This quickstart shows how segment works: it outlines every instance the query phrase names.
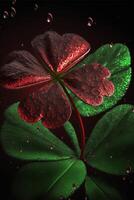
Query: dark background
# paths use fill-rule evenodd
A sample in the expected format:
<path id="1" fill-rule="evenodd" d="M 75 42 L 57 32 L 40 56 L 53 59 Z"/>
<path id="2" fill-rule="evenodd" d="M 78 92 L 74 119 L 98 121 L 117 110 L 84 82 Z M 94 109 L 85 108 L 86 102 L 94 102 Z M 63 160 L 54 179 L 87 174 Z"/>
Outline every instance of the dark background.
<path id="1" fill-rule="evenodd" d="M 35 36 L 44 32 L 47 30 L 54 30 L 59 33 L 62 34 L 66 32 L 71 32 L 79 34 L 87 40 L 92 45 L 92 52 L 97 48 L 106 43 L 112 43 L 119 42 L 127 45 L 130 50 L 132 58 L 132 65 L 133 67 L 134 53 L 134 45 L 133 18 L 134 7 L 131 1 L 111 0 L 107 1 L 99 0 L 91 0 L 87 1 L 81 0 L 58 0 L 41 0 L 43 1 L 25 0 L 23 1 L 17 0 L 13 6 L 12 1 L 0 0 L 0 66 L 1 66 L 8 53 L 14 50 L 24 49 L 31 50 L 30 42 Z M 11 196 L 10 189 L 10 185 L 14 177 L 16 171 L 22 164 L 21 162 L 11 158 L 6 155 L 1 148 L 0 151 L 0 196 L 6 200 L 11 200 L 15 199 Z M 134 183 L 134 175 L 130 175 L 127 177 L 109 177 L 110 180 L 117 185 L 125 199 L 133 199 L 134 197 L 133 191 Z M 3 113 L 6 107 L 17 100 L 21 94 L 16 92 L 6 91 L 0 88 L 0 115 L 1 125 L 3 122 Z M 119 103 L 129 103 L 134 104 L 134 82 L 132 78 L 131 84 L 125 96 Z M 87 135 L 88 135 L 97 121 L 104 113 L 90 118 L 83 118 Z M 81 200 L 85 199 L 84 192 L 82 187 L 73 195 L 72 199 Z M 14 18 L 10 17 L 11 9 L 12 5 L 16 10 L 16 14 Z M 52 13 L 53 17 L 51 23 L 47 23 L 48 13 Z M 91 27 L 87 26 L 88 21 L 88 17 L 91 17 L 94 21 Z M 8 11 L 9 15 L 8 19 L 3 19 L 3 12 Z M 36 3 L 38 5 L 38 9 L 34 8 Z M 75 123 L 75 116 L 71 118 Z"/>

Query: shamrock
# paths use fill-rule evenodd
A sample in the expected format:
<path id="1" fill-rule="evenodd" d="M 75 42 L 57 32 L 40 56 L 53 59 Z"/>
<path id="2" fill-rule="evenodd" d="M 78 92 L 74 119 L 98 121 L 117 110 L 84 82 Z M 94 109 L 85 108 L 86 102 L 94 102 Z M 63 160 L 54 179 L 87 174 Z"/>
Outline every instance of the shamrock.
<path id="1" fill-rule="evenodd" d="M 66 199 L 76 191 L 80 187 L 82 183 L 85 184 L 85 191 L 87 199 L 96 200 L 100 199 L 103 200 L 122 200 L 121 196 L 115 185 L 110 182 L 107 176 L 108 174 L 115 175 L 126 175 L 129 173 L 134 172 L 134 158 L 133 154 L 134 148 L 134 111 L 133 113 L 134 106 L 129 104 L 120 105 L 105 114 L 96 124 L 87 140 L 84 150 L 84 159 L 80 161 L 80 149 L 77 136 L 75 130 L 70 122 L 66 122 L 64 125 L 64 129 L 70 140 L 70 145 L 68 146 L 65 142 L 61 140 L 51 131 L 42 125 L 40 121 L 31 125 L 20 118 L 17 111 L 18 104 L 12 104 L 5 112 L 5 120 L 0 130 L 1 142 L 4 149 L 9 155 L 19 159 L 27 161 L 21 169 L 16 174 L 12 187 L 12 191 L 18 200 L 31 200 L 42 199 L 53 200 Z M 91 166 L 94 170 L 91 171 Z"/>
<path id="2" fill-rule="evenodd" d="M 80 99 L 87 104 L 95 107 L 103 103 L 103 96 L 111 96 L 114 92 L 114 84 L 106 78 L 110 78 L 110 73 L 109 69 L 94 61 L 93 63 L 81 65 L 79 68 L 77 65 L 87 54 L 90 50 L 90 44 L 81 37 L 77 35 L 69 33 L 61 36 L 55 32 L 50 31 L 36 37 L 31 43 L 34 50 L 33 55 L 27 51 L 24 50 L 20 51 L 15 51 L 10 54 L 8 62 L 0 68 L 0 83 L 6 88 L 15 90 L 18 89 L 32 87 L 36 85 L 36 88 L 24 96 L 18 107 L 18 111 L 22 119 L 30 123 L 34 123 L 40 120 L 42 120 L 43 125 L 49 128 L 55 128 L 62 125 L 70 118 L 71 112 L 71 106 L 68 97 L 66 87 L 70 90 Z"/>

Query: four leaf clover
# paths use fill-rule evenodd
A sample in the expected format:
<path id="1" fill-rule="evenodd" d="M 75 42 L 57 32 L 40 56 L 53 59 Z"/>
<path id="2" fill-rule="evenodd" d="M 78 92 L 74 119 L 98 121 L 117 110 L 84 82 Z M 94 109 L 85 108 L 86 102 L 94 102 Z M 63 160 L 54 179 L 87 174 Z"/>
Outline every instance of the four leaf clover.
<path id="1" fill-rule="evenodd" d="M 37 36 L 31 43 L 34 50 L 35 57 L 27 51 L 18 51 L 12 52 L 9 56 L 9 61 L 5 65 L 1 67 L 0 71 L 1 77 L 1 84 L 5 87 L 9 89 L 19 89 L 23 87 L 27 87 L 36 85 L 40 86 L 39 87 L 26 95 L 20 103 L 18 109 L 21 118 L 28 122 L 34 123 L 42 119 L 42 123 L 48 128 L 54 128 L 58 127 L 62 125 L 70 118 L 71 112 L 71 106 L 66 93 L 65 92 L 64 87 L 68 87 L 76 96 L 86 103 L 95 106 L 102 104 L 103 100 L 103 96 L 111 96 L 114 92 L 114 86 L 112 82 L 107 79 L 111 74 L 108 68 L 105 67 L 96 61 L 88 64 L 81 65 L 81 67 L 76 67 L 76 65 L 90 50 L 90 44 L 81 37 L 77 35 L 68 33 L 61 36 L 55 32 L 45 32 L 47 33 Z"/>

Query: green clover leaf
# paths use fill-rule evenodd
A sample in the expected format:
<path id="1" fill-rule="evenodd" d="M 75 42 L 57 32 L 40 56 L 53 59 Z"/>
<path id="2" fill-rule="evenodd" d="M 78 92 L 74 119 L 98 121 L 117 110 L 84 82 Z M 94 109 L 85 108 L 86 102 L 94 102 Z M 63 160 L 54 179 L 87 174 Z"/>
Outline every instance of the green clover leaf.
<path id="1" fill-rule="evenodd" d="M 13 191 L 17 199 L 28 200 L 32 200 L 39 197 L 47 197 L 47 200 L 56 200 L 62 198 L 66 198 L 72 194 L 83 182 L 85 178 L 86 174 L 86 169 L 85 165 L 83 161 L 79 160 L 80 151 L 77 137 L 74 129 L 70 122 L 66 122 L 64 128 L 69 136 L 74 148 L 74 151 L 54 135 L 51 131 L 46 128 L 39 122 L 33 124 L 29 124 L 22 120 L 19 116 L 17 111 L 18 103 L 11 105 L 6 111 L 5 114 L 5 121 L 1 129 L 1 136 L 2 144 L 4 149 L 9 155 L 19 159 L 35 161 L 31 163 L 26 165 L 18 172 L 15 180 L 13 186 Z"/>
<path id="2" fill-rule="evenodd" d="M 117 101 L 121 99 L 124 95 L 126 91 L 128 88 L 131 78 L 131 69 L 130 65 L 131 63 L 131 59 L 129 49 L 125 45 L 117 43 L 112 45 L 107 44 L 103 46 L 96 50 L 96 52 L 92 54 L 89 54 L 83 61 L 76 65 L 76 68 L 81 67 L 86 64 L 97 63 L 99 63 L 106 67 L 110 70 L 111 74 L 110 80 L 112 81 L 115 87 L 115 91 L 113 95 L 110 97 L 104 97 L 104 102 L 99 106 L 94 107 L 85 103 L 69 90 L 69 91 L 72 96 L 76 106 L 80 113 L 84 116 L 92 116 L 104 111 L 110 108 L 117 103 Z"/>
<path id="3" fill-rule="evenodd" d="M 104 172 L 112 174 L 121 175 L 125 174 L 129 171 L 134 171 L 134 154 L 133 156 L 134 148 L 134 111 L 133 113 L 134 106 L 125 104 L 116 107 L 110 111 L 108 112 L 102 117 L 93 130 L 92 133 L 87 142 L 84 153 L 88 164 L 95 168 Z"/>

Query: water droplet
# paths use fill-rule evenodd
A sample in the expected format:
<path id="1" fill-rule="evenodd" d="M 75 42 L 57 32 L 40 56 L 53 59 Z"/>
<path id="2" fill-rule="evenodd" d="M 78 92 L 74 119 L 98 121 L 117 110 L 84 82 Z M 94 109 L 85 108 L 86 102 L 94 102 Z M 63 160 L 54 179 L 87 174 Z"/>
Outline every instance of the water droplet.
<path id="1" fill-rule="evenodd" d="M 114 158 L 112 157 L 114 156 L 110 155 L 110 159 Z"/>
<path id="2" fill-rule="evenodd" d="M 77 188 L 76 184 L 73 184 L 74 185 L 72 185 L 74 192 Z"/>
<path id="3" fill-rule="evenodd" d="M 20 149 L 20 153 L 24 152 L 22 150 L 22 149 Z"/>
<path id="4" fill-rule="evenodd" d="M 40 130 L 40 128 L 41 127 L 37 126 L 37 130 Z"/>
<path id="5" fill-rule="evenodd" d="M 113 44 L 108 45 L 110 46 L 111 49 L 113 46 Z"/>
<path id="6" fill-rule="evenodd" d="M 21 47 L 24 47 L 24 43 L 21 43 Z"/>
<path id="7" fill-rule="evenodd" d="M 15 5 L 16 4 L 16 0 L 12 0 L 12 4 Z"/>
<path id="8" fill-rule="evenodd" d="M 39 7 L 38 4 L 34 4 L 34 10 L 37 11 Z"/>
<path id="9" fill-rule="evenodd" d="M 51 145 L 50 150 L 53 150 L 54 148 L 54 146 L 52 146 Z"/>
<path id="10" fill-rule="evenodd" d="M 28 139 L 27 138 L 26 143 L 30 143 L 30 140 Z"/>
<path id="11" fill-rule="evenodd" d="M 88 21 L 87 26 L 91 27 L 92 26 L 94 22 L 92 18 L 93 17 L 88 17 Z"/>
<path id="12" fill-rule="evenodd" d="M 4 11 L 3 16 L 4 19 L 7 19 L 9 17 L 9 13 L 6 11 Z"/>
<path id="13" fill-rule="evenodd" d="M 130 165 L 126 171 L 127 174 L 130 174 L 132 169 L 131 170 L 131 166 Z"/>
<path id="14" fill-rule="evenodd" d="M 53 15 L 50 13 L 48 13 L 47 18 L 47 22 L 50 23 L 51 23 L 53 19 Z"/>
<path id="15" fill-rule="evenodd" d="M 16 13 L 16 9 L 13 7 L 11 7 L 11 13 L 10 14 L 12 18 L 15 17 Z"/>

